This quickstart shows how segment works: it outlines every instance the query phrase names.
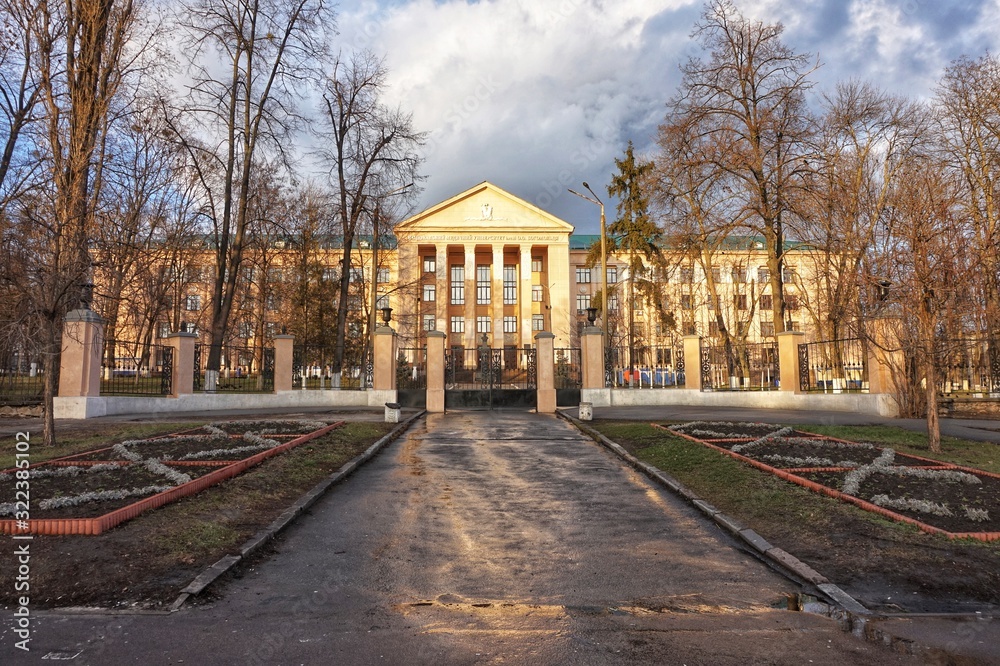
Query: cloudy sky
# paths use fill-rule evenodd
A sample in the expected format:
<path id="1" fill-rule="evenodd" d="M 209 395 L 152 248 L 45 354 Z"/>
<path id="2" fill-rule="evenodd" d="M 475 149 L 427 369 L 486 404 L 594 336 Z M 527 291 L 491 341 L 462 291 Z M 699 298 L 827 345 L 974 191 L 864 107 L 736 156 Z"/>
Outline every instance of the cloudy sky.
<path id="1" fill-rule="evenodd" d="M 615 164 L 630 139 L 640 151 L 650 152 L 656 129 L 679 82 L 678 63 L 700 51 L 689 35 L 704 6 L 700 0 L 372 0 L 340 4 L 340 40 L 343 50 L 366 48 L 385 55 L 390 72 L 390 101 L 412 112 L 416 129 L 429 133 L 419 211 L 486 179 L 576 225 L 578 233 L 596 233 L 598 209 L 566 192 L 586 180 L 603 199 Z M 1000 51 L 1000 0 L 735 0 L 744 14 L 768 22 L 781 22 L 786 28 L 784 39 L 796 52 L 813 54 L 823 65 L 815 75 L 817 90 L 830 90 L 837 81 L 853 78 L 871 81 L 893 93 L 930 98 L 943 68 L 958 56 Z M 615 211 L 606 198 L 610 221 Z"/>

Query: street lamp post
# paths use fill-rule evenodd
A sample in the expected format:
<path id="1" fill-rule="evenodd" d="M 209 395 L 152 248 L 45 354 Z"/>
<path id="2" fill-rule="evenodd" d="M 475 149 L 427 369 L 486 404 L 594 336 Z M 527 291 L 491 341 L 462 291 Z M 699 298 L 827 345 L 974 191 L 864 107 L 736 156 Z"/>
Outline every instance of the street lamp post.
<path id="1" fill-rule="evenodd" d="M 607 308 L 608 300 L 607 269 L 606 228 L 605 212 L 603 203 L 585 180 L 582 185 L 594 197 L 592 198 L 570 189 L 568 191 L 573 194 L 599 206 L 600 210 L 601 269 L 602 301 L 602 358 L 606 364 L 608 317 L 608 312 Z"/>
<path id="2" fill-rule="evenodd" d="M 377 304 L 378 274 L 379 225 L 379 219 L 381 215 L 381 203 L 383 199 L 403 192 L 413 186 L 412 182 L 381 195 L 377 196 L 375 200 L 375 207 L 373 215 L 372 260 L 369 317 L 369 353 L 374 353 L 375 331 L 377 323 Z M 367 370 L 363 367 L 365 379 L 367 383 Z M 373 362 L 373 358 L 368 358 L 365 365 Z"/>

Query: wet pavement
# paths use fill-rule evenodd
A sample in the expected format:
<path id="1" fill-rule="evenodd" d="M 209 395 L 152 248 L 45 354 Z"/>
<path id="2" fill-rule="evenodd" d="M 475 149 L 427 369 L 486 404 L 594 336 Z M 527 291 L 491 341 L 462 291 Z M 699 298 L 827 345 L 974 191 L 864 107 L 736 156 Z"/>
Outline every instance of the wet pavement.
<path id="1" fill-rule="evenodd" d="M 35 615 L 31 655 L 16 652 L 8 625 L 0 629 L 0 663 L 23 663 L 71 657 L 74 664 L 499 664 L 902 664 L 916 661 L 844 633 L 828 618 L 776 608 L 800 588 L 739 548 L 727 535 L 678 498 L 656 487 L 557 416 L 515 412 L 453 412 L 419 419 L 409 432 L 325 496 L 275 543 L 277 553 L 212 590 L 215 601 L 167 615 L 86 615 L 54 612 Z"/>

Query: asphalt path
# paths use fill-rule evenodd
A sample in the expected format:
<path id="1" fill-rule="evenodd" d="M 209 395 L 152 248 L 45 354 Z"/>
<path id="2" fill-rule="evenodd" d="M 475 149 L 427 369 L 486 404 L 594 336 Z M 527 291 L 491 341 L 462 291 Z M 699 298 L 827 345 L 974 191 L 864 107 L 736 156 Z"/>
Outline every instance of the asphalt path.
<path id="1" fill-rule="evenodd" d="M 65 659 L 74 664 L 801 664 L 914 664 L 914 660 L 844 633 L 828 618 L 778 608 L 799 587 L 757 560 L 681 500 L 656 487 L 564 421 L 553 416 L 514 412 L 456 412 L 428 416 L 320 501 L 275 543 L 275 554 L 213 588 L 213 601 L 167 615 L 35 613 L 30 654 L 16 651 L 9 622 L 0 630 L 0 663 L 29 663 Z"/>

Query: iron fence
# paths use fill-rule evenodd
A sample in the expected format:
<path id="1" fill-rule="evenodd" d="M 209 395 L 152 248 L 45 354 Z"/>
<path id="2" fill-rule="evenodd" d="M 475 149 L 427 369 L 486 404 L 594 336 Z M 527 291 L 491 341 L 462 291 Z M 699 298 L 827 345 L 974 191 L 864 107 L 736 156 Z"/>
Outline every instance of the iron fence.
<path id="1" fill-rule="evenodd" d="M 535 389 L 537 384 L 536 350 L 532 348 L 520 348 L 513 346 L 506 346 L 502 349 L 453 347 L 445 351 L 445 381 L 447 389 L 482 389 L 486 388 L 507 389 Z"/>
<path id="2" fill-rule="evenodd" d="M 41 355 L 21 349 L 5 349 L 0 351 L 0 406 L 29 406 L 41 404 L 43 396 L 43 387 L 44 379 Z"/>
<path id="3" fill-rule="evenodd" d="M 1000 339 L 988 339 L 960 340 L 942 340 L 937 342 L 937 361 L 941 376 L 937 386 L 942 394 L 949 395 L 960 393 L 985 396 L 1000 393 Z"/>
<path id="4" fill-rule="evenodd" d="M 681 388 L 685 386 L 684 356 L 683 347 L 658 346 L 639 348 L 631 351 L 626 347 L 606 349 L 605 385 L 614 388 Z"/>
<path id="5" fill-rule="evenodd" d="M 274 347 L 266 348 L 240 347 L 224 345 L 221 351 L 219 373 L 215 391 L 219 393 L 246 393 L 263 392 L 268 393 L 274 391 Z M 196 344 L 194 354 L 194 391 L 203 391 L 207 389 L 204 377 L 211 346 L 207 344 Z"/>
<path id="6" fill-rule="evenodd" d="M 555 389 L 570 389 L 582 387 L 582 350 L 578 348 L 555 348 L 554 353 L 555 365 L 554 372 Z"/>
<path id="7" fill-rule="evenodd" d="M 331 345 L 310 345 L 306 344 L 293 346 L 293 389 L 319 390 L 333 388 L 333 370 L 335 362 L 335 347 Z M 359 390 L 371 385 L 372 364 L 367 361 L 363 367 L 360 359 L 347 354 L 344 358 L 339 389 L 344 390 Z M 370 347 L 366 359 L 372 359 Z"/>
<path id="8" fill-rule="evenodd" d="M 426 389 L 427 383 L 427 349 L 423 348 L 398 348 L 396 369 L 397 377 L 397 388 L 401 390 L 419 390 Z"/>
<path id="9" fill-rule="evenodd" d="M 703 341 L 701 348 L 702 389 L 707 390 L 730 390 L 737 391 L 776 390 L 780 379 L 778 347 L 776 343 L 733 343 L 729 345 L 715 345 L 708 341 Z"/>
<path id="10" fill-rule="evenodd" d="M 813 342 L 798 344 L 799 381 L 801 391 L 808 392 L 839 393 L 850 392 L 867 392 L 869 388 L 865 341 L 858 338 Z"/>
<path id="11" fill-rule="evenodd" d="M 167 346 L 127 341 L 105 340 L 102 360 L 100 390 L 100 395 L 143 396 L 163 396 L 172 394 L 173 356 L 173 347 Z"/>

